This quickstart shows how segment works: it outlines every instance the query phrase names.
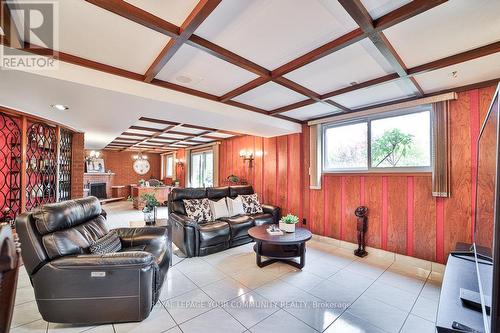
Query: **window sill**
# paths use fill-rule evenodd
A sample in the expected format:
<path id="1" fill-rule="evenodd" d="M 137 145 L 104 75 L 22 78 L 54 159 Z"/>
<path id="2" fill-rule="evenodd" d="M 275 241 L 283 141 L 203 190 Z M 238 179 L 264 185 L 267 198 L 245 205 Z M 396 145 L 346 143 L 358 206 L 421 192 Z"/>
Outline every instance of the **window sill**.
<path id="1" fill-rule="evenodd" d="M 386 176 L 390 177 L 407 176 L 423 176 L 432 177 L 432 171 L 330 171 L 328 172 L 324 171 L 321 175 L 328 176 L 372 176 L 370 177 L 377 176 Z"/>

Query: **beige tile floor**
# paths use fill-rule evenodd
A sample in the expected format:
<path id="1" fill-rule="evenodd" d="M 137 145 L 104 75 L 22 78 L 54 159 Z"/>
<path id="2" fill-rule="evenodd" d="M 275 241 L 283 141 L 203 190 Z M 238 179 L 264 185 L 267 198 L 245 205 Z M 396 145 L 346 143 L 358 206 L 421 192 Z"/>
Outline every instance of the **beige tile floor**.
<path id="1" fill-rule="evenodd" d="M 145 321 L 138 323 L 117 324 L 88 327 L 63 325 L 44 322 L 37 310 L 34 295 L 25 270 L 21 271 L 11 332 L 86 332 L 90 333 L 161 332 L 178 333 L 205 332 L 284 332 L 288 333 L 299 332 L 405 332 L 433 333 L 440 290 L 440 275 L 416 268 L 401 266 L 391 262 L 357 258 L 348 251 L 313 240 L 307 243 L 306 266 L 301 272 L 285 264 L 274 264 L 264 268 L 257 268 L 251 243 L 206 257 L 185 259 L 175 256 L 174 265 L 169 271 L 159 302 Z M 123 202 L 106 205 L 110 227 L 127 226 L 129 220 L 142 219 L 141 213 L 130 209 L 130 203 Z M 163 208 L 159 216 L 167 214 Z"/>

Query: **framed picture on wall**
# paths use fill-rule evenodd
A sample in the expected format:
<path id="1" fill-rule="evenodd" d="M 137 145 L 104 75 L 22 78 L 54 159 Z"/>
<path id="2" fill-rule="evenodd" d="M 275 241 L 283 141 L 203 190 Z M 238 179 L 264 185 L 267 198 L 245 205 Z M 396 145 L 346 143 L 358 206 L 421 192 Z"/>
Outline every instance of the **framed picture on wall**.
<path id="1" fill-rule="evenodd" d="M 103 173 L 105 172 L 105 168 L 104 161 L 102 158 L 99 158 L 95 159 L 90 159 L 86 161 L 86 168 L 88 173 Z"/>

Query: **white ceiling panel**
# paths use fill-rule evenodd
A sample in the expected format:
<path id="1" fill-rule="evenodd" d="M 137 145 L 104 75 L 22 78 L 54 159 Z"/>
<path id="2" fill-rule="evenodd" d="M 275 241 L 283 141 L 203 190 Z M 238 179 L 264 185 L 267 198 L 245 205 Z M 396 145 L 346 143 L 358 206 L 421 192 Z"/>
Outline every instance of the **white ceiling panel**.
<path id="1" fill-rule="evenodd" d="M 186 44 L 184 44 L 160 72 L 156 77 L 159 79 L 202 91 L 219 96 L 240 86 L 256 78 L 256 75 L 232 64 L 215 57 Z"/>
<path id="2" fill-rule="evenodd" d="M 189 15 L 196 6 L 199 0 L 124 0 L 127 2 L 165 20 L 178 26 L 180 26 Z"/>
<path id="3" fill-rule="evenodd" d="M 500 53 L 491 55 L 441 69 L 416 76 L 418 82 L 426 93 L 457 87 L 498 78 L 500 77 Z M 456 75 L 452 74 L 456 71 Z"/>
<path id="4" fill-rule="evenodd" d="M 395 81 L 363 89 L 357 90 L 331 98 L 334 101 L 346 107 L 353 109 L 391 101 L 410 97 L 406 94 L 405 90 L 400 81 Z"/>
<path id="5" fill-rule="evenodd" d="M 316 103 L 307 106 L 283 113 L 282 115 L 300 120 L 306 120 L 317 117 L 337 113 L 342 111 L 334 106 L 329 106 L 322 103 Z"/>
<path id="6" fill-rule="evenodd" d="M 184 139 L 188 137 L 188 136 L 181 135 L 175 134 L 173 134 L 168 132 L 166 133 L 160 134 L 159 137 L 163 137 L 179 139 Z"/>
<path id="7" fill-rule="evenodd" d="M 139 120 L 133 125 L 138 126 L 152 128 L 159 129 L 163 129 L 168 126 L 168 125 L 156 123 L 145 121 Z"/>
<path id="8" fill-rule="evenodd" d="M 153 132 L 141 130 L 133 129 L 127 129 L 126 132 L 129 133 L 134 133 L 141 134 L 152 135 L 153 133 Z"/>
<path id="9" fill-rule="evenodd" d="M 359 83 L 388 74 L 392 72 L 390 65 L 372 43 L 367 38 L 362 41 L 338 51 L 285 75 L 289 79 L 298 83 L 312 90 L 322 94 L 348 86 L 353 82 Z"/>
<path id="10" fill-rule="evenodd" d="M 425 63 L 439 59 L 478 47 L 500 40 L 500 0 L 454 0 L 449 1 L 399 24 L 384 31 L 386 35 L 405 63 L 409 68 Z"/>
<path id="11" fill-rule="evenodd" d="M 230 134 L 218 132 L 213 132 L 215 133 L 210 133 L 209 135 L 214 137 L 227 138 L 235 136 Z"/>
<path id="12" fill-rule="evenodd" d="M 402 6 L 406 4 L 411 2 L 411 0 L 360 0 L 364 6 L 368 11 L 372 19 L 376 19 Z"/>
<path id="13" fill-rule="evenodd" d="M 198 141 L 209 142 L 215 141 L 216 140 L 212 139 L 201 137 L 197 137 L 199 138 L 194 139 Z"/>
<path id="14" fill-rule="evenodd" d="M 57 29 L 59 36 L 59 45 L 58 50 L 77 56 L 134 72 L 139 73 L 145 72 L 168 41 L 168 37 L 113 13 L 81 0 L 58 1 L 59 15 L 59 29 Z M 19 17 L 15 16 L 18 11 L 14 11 L 14 19 L 19 23 Z"/>
<path id="15" fill-rule="evenodd" d="M 194 128 L 184 127 L 178 127 L 177 126 L 176 131 L 184 132 L 190 134 L 199 134 L 203 132 L 206 132 L 206 130 L 202 130 Z"/>
<path id="16" fill-rule="evenodd" d="M 197 30 L 196 34 L 257 63 L 271 70 L 305 53 L 357 28 L 355 23 L 336 0 L 294 0 L 292 6 L 290 0 L 231 0 L 222 2 Z"/>
<path id="17" fill-rule="evenodd" d="M 271 110 L 303 100 L 308 98 L 273 82 L 269 82 L 245 93 L 234 98 L 234 100 L 266 110 Z"/>

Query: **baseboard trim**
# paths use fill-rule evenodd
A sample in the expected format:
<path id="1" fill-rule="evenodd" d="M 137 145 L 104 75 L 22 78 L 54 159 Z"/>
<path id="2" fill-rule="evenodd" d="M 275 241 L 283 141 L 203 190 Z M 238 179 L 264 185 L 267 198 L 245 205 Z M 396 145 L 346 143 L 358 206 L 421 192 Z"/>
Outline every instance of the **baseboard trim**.
<path id="1" fill-rule="evenodd" d="M 403 266 L 407 266 L 419 268 L 435 273 L 444 274 L 445 265 L 436 262 L 399 254 L 397 253 L 371 247 L 366 247 L 366 249 L 369 254 L 366 258 L 374 259 L 374 257 L 384 261 L 391 261 L 399 264 Z M 328 244 L 342 249 L 354 251 L 358 247 L 357 244 L 329 237 L 313 234 L 312 239 L 322 243 Z"/>

